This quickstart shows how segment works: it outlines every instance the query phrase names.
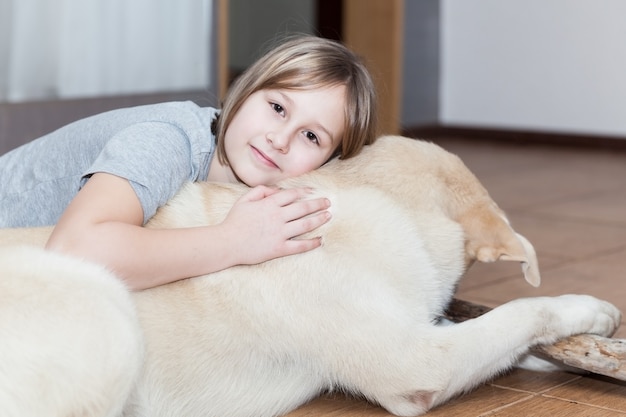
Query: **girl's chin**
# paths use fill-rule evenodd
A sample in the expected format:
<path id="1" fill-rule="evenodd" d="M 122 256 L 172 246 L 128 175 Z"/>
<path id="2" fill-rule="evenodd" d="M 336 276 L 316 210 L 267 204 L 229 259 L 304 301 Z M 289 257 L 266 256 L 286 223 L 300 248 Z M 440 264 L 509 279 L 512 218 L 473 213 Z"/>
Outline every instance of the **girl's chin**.
<path id="1" fill-rule="evenodd" d="M 263 181 L 259 175 L 254 175 L 253 173 L 243 172 L 239 176 L 239 174 L 233 171 L 236 179 L 240 183 L 245 185 L 249 187 L 253 187 L 261 185 L 268 185 L 268 183 Z"/>

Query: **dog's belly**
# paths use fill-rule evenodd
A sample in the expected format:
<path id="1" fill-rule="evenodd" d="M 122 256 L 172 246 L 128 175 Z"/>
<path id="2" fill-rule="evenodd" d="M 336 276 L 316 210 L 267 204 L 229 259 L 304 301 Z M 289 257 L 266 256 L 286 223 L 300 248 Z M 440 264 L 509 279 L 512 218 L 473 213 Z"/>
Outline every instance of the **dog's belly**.
<path id="1" fill-rule="evenodd" d="M 278 415 L 288 411 L 319 393 L 324 384 L 315 370 L 320 368 L 320 364 L 311 362 L 312 357 L 300 351 L 289 335 L 290 320 L 276 309 L 268 308 L 264 315 L 256 313 L 270 304 L 263 293 L 251 298 L 251 288 L 238 290 L 232 281 L 257 279 L 268 282 L 263 276 L 243 274 L 227 278 L 230 282 L 221 284 L 218 277 L 199 278 L 144 292 L 135 296 L 147 347 L 144 373 L 139 382 L 135 401 L 143 405 L 149 416 L 187 415 L 192 416 L 225 416 Z"/>

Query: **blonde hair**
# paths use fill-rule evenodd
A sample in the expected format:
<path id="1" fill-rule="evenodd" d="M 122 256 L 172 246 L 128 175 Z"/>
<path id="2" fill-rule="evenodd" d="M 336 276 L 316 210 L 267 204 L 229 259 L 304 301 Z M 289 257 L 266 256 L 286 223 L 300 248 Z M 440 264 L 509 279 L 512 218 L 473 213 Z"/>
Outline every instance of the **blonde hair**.
<path id="1" fill-rule="evenodd" d="M 217 139 L 217 154 L 221 163 L 228 164 L 223 139 L 226 131 L 235 114 L 250 95 L 260 90 L 271 89 L 305 89 L 341 85 L 346 87 L 345 125 L 341 142 L 333 155 L 345 160 L 355 155 L 366 145 L 371 144 L 375 140 L 377 125 L 376 115 L 377 111 L 375 86 L 370 74 L 360 58 L 339 42 L 313 36 L 302 35 L 290 38 L 264 55 L 251 66 L 234 82 L 225 98 L 214 132 Z"/>

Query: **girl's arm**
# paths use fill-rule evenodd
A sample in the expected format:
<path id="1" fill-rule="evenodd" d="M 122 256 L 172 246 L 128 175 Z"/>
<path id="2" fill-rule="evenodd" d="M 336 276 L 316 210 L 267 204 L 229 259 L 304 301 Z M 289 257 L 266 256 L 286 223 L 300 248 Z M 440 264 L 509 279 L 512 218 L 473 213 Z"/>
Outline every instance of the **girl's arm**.
<path id="1" fill-rule="evenodd" d="M 315 229 L 327 221 L 330 216 L 326 209 L 330 205 L 326 199 L 300 200 L 307 190 L 277 190 L 267 187 L 256 187 L 239 200 L 222 223 L 213 226 L 179 229 L 150 229 L 142 227 L 143 211 L 138 198 L 127 180 L 110 174 L 96 172 L 84 186 L 62 215 L 47 244 L 48 248 L 81 257 L 107 266 L 126 282 L 131 289 L 145 289 L 185 278 L 205 274 L 241 264 L 253 264 L 278 257 L 307 251 L 319 246 L 319 239 L 294 240 L 290 238 Z"/>

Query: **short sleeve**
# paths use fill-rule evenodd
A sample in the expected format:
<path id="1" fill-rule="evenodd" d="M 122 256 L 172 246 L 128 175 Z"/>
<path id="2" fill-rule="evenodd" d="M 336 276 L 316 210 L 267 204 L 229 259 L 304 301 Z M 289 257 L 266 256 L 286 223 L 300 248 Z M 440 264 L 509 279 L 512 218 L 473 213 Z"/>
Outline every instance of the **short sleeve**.
<path id="1" fill-rule="evenodd" d="M 93 163 L 84 174 L 83 183 L 94 173 L 102 172 L 112 174 L 127 179 L 130 183 L 139 199 L 143 209 L 144 219 L 144 224 L 155 214 L 157 209 L 173 197 L 185 182 L 194 180 L 196 169 L 192 156 L 191 144 L 186 134 L 177 126 L 165 122 L 154 121 L 133 124 L 119 131 L 111 138 Z"/>

